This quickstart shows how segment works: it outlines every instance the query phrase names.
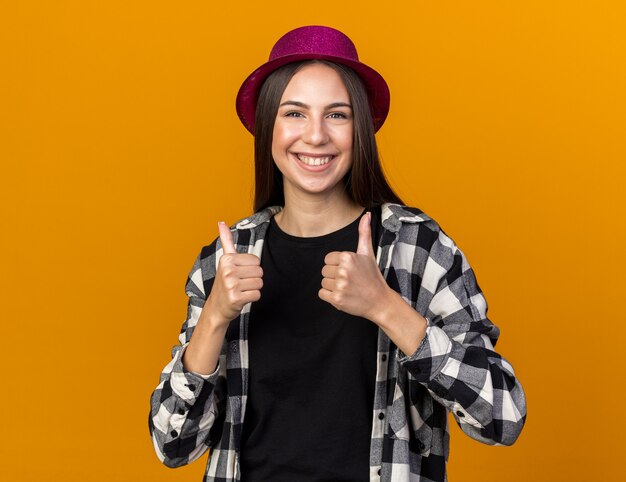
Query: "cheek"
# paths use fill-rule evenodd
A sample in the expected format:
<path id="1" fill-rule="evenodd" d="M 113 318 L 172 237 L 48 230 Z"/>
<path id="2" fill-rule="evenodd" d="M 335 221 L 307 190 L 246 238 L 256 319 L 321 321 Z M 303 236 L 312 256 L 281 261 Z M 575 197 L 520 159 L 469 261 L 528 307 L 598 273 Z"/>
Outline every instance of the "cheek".
<path id="1" fill-rule="evenodd" d="M 349 160 L 346 164 L 346 171 L 350 170 L 352 168 L 354 160 L 353 157 L 353 147 L 352 138 L 351 136 L 347 139 L 346 139 L 342 146 L 342 150 Z"/>
<path id="2" fill-rule="evenodd" d="M 352 150 L 353 138 L 353 129 L 351 125 L 340 125 L 338 126 L 334 126 L 330 132 L 333 142 L 345 152 Z"/>
<path id="3" fill-rule="evenodd" d="M 293 127 L 289 127 L 284 125 L 276 124 L 273 131 L 272 146 L 272 151 L 274 152 L 286 149 L 288 147 L 292 144 L 297 136 Z"/>

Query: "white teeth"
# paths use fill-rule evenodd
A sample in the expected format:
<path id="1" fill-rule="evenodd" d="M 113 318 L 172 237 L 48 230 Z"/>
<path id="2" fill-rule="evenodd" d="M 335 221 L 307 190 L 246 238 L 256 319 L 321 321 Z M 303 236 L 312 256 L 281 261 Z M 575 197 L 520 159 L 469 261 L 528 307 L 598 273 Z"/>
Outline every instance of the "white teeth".
<path id="1" fill-rule="evenodd" d="M 321 165 L 327 164 L 331 160 L 333 156 L 321 157 L 310 157 L 298 154 L 297 156 L 299 160 L 308 165 L 316 166 Z"/>

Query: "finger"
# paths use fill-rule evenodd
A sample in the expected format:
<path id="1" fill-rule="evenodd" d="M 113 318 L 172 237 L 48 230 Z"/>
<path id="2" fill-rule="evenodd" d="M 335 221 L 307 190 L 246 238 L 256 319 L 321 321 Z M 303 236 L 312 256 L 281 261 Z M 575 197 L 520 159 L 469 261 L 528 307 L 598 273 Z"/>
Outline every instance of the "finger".
<path id="1" fill-rule="evenodd" d="M 339 265 L 340 263 L 340 258 L 341 252 L 335 251 L 327 254 L 324 259 L 324 263 L 327 265 Z"/>
<path id="2" fill-rule="evenodd" d="M 226 277 L 230 277 L 234 280 L 253 279 L 261 279 L 263 275 L 262 268 L 259 266 L 251 266 L 249 265 L 245 266 L 230 264 L 225 268 L 223 272 Z"/>
<path id="3" fill-rule="evenodd" d="M 257 301 L 261 298 L 261 294 L 260 290 L 252 290 L 248 291 L 242 291 L 239 300 L 241 307 L 239 310 L 243 309 L 243 306 L 248 303 Z"/>
<path id="4" fill-rule="evenodd" d="M 260 258 L 254 254 L 246 253 L 234 253 L 237 255 L 232 257 L 234 265 L 239 266 L 260 266 Z"/>
<path id="5" fill-rule="evenodd" d="M 218 222 L 218 226 L 220 241 L 221 241 L 224 253 L 229 254 L 236 253 L 236 250 L 234 246 L 232 233 L 227 225 L 223 222 Z"/>
<path id="6" fill-rule="evenodd" d="M 321 288 L 318 292 L 318 294 L 319 298 L 326 302 L 331 303 L 331 298 L 332 292 L 324 288 Z"/>
<path id="7" fill-rule="evenodd" d="M 243 292 L 255 290 L 260 290 L 263 286 L 263 282 L 261 278 L 250 278 L 248 279 L 243 279 L 239 281 L 238 285 L 239 291 Z"/>
<path id="8" fill-rule="evenodd" d="M 318 292 L 318 294 L 319 298 L 335 307 L 335 308 L 339 310 L 339 308 L 335 299 L 334 293 L 324 288 L 321 288 Z"/>
<path id="9" fill-rule="evenodd" d="M 359 236 L 357 249 L 356 253 L 359 254 L 366 255 L 371 257 L 375 257 L 374 254 L 371 237 L 371 212 L 369 212 L 362 216 L 359 225 Z"/>
<path id="10" fill-rule="evenodd" d="M 339 267 L 335 265 L 325 265 L 323 268 L 321 273 L 324 278 L 328 278 L 333 279 L 337 278 L 339 275 Z"/>
<path id="11" fill-rule="evenodd" d="M 235 272 L 239 279 L 243 279 L 262 278 L 263 274 L 263 270 L 260 266 L 252 265 L 236 265 L 236 270 Z"/>
<path id="12" fill-rule="evenodd" d="M 247 302 L 254 302 L 259 301 L 261 297 L 261 293 L 260 290 L 253 290 L 249 291 L 246 291 L 245 294 L 247 298 Z"/>
<path id="13" fill-rule="evenodd" d="M 335 281 L 334 279 L 324 278 L 323 277 L 321 284 L 322 287 L 328 291 L 332 292 L 336 290 Z"/>

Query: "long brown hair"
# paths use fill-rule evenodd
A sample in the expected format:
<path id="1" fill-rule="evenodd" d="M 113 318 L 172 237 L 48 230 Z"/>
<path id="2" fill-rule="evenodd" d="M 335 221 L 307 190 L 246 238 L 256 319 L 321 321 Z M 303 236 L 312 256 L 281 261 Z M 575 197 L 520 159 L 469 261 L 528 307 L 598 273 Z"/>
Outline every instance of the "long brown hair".
<path id="1" fill-rule="evenodd" d="M 255 133 L 255 193 L 254 208 L 255 212 L 274 205 L 285 205 L 282 174 L 274 163 L 272 155 L 273 128 L 281 98 L 291 78 L 305 65 L 317 62 L 322 63 L 332 68 L 340 75 L 347 89 L 352 106 L 354 123 L 353 134 L 352 166 L 343 179 L 348 196 L 357 204 L 370 208 L 386 202 L 405 204 L 389 185 L 384 175 L 380 162 L 369 101 L 365 88 L 359 76 L 349 67 L 324 60 L 308 60 L 284 65 L 270 74 L 264 82 L 260 90 L 256 108 Z"/>

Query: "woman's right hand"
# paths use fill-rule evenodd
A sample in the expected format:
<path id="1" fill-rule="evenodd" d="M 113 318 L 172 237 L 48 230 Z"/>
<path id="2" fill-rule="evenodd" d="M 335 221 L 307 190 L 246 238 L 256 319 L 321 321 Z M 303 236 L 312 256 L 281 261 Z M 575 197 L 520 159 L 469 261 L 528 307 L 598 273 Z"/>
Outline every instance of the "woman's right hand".
<path id="1" fill-rule="evenodd" d="M 258 256 L 246 253 L 237 253 L 233 241 L 232 233 L 225 223 L 219 221 L 218 226 L 220 240 L 223 248 L 223 253 L 219 261 L 211 292 L 205 304 L 202 315 L 211 316 L 212 322 L 218 325 L 226 325 L 240 314 L 245 304 L 259 300 L 261 295 L 260 291 L 263 285 L 262 277 L 263 273 Z"/>
<path id="2" fill-rule="evenodd" d="M 259 257 L 245 253 L 237 253 L 234 246 L 232 234 L 226 224 L 218 223 L 219 230 L 223 253 L 220 258 L 210 294 L 205 303 L 196 326 L 191 337 L 189 344 L 183 355 L 183 364 L 187 370 L 204 375 L 209 375 L 215 372 L 229 322 L 238 317 L 246 303 L 260 300 L 260 290 L 262 286 L 262 270 Z"/>

